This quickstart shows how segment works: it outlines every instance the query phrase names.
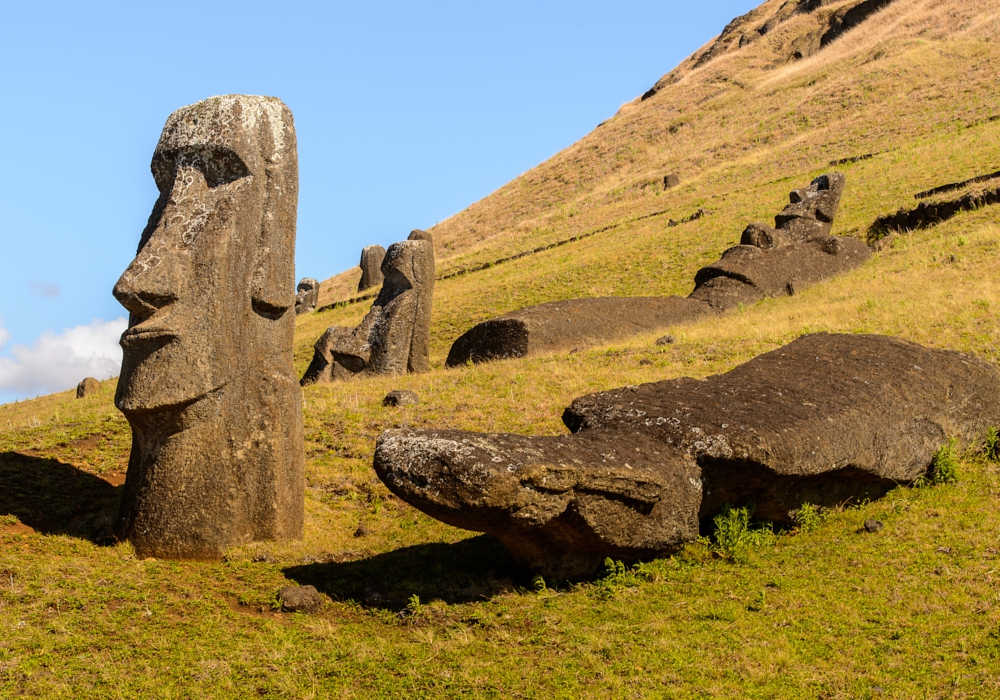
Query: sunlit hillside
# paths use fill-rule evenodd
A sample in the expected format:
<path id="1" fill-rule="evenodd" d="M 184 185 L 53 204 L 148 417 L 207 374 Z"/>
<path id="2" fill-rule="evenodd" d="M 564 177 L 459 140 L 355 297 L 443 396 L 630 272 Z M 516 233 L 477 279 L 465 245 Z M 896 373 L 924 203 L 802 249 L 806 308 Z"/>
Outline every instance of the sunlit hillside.
<path id="1" fill-rule="evenodd" d="M 853 504 L 819 515 L 736 560 L 703 541 L 668 559 L 613 567 L 589 582 L 571 585 L 538 579 L 516 568 L 495 540 L 435 522 L 389 494 L 370 468 L 375 438 L 385 428 L 404 425 L 539 434 L 566 432 L 559 415 L 575 396 L 622 385 L 721 372 L 810 331 L 885 333 L 1000 361 L 1000 206 L 986 206 L 929 227 L 882 238 L 871 261 L 848 274 L 790 296 L 675 328 L 577 352 L 448 369 L 442 367 L 451 342 L 476 322 L 526 305 L 581 296 L 688 294 L 696 271 L 737 241 L 748 221 L 768 221 L 786 204 L 788 191 L 835 167 L 849 179 L 833 232 L 865 239 L 877 216 L 915 205 L 918 191 L 1000 170 L 1000 8 L 985 0 L 899 0 L 822 47 L 822 37 L 858 0 L 790 3 L 768 0 L 577 143 L 433 229 L 439 269 L 432 326 L 431 371 L 420 375 L 366 378 L 305 388 L 307 477 L 305 538 L 299 543 L 241 546 L 216 564 L 138 560 L 130 546 L 109 537 L 129 451 L 129 428 L 112 403 L 114 379 L 81 401 L 68 392 L 0 407 L 0 697 L 572 697 L 907 698 L 1000 696 L 999 468 L 973 449 L 963 456 L 957 485 L 896 489 L 878 502 Z M 371 301 L 350 302 L 359 272 L 349 271 L 325 281 L 321 303 L 335 306 L 297 319 L 296 365 L 301 373 L 325 327 L 358 323 Z M 277 612 L 275 594 L 289 583 L 314 584 L 327 598 L 321 611 L 308 615 Z M 381 399 L 391 389 L 413 389 L 421 398 L 417 406 L 382 408 Z M 886 524 L 881 533 L 858 533 L 868 517 Z M 680 175 L 679 187 L 662 188 L 668 173 Z M 656 346 L 655 339 L 669 330 L 676 342 Z M 537 253 L 482 267 L 540 247 Z"/>

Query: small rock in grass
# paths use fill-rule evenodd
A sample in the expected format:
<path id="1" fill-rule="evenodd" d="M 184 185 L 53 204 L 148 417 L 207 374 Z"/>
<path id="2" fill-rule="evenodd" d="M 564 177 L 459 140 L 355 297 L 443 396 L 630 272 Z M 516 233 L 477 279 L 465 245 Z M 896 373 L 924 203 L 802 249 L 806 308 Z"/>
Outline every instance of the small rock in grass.
<path id="1" fill-rule="evenodd" d="M 285 612 L 312 612 L 318 609 L 322 603 L 322 599 L 321 595 L 313 585 L 306 585 L 304 586 L 289 586 L 284 588 L 279 591 L 279 598 L 281 602 L 281 609 Z"/>
<path id="2" fill-rule="evenodd" d="M 411 405 L 415 405 L 419 403 L 419 397 L 415 392 L 408 390 L 395 390 L 388 393 L 382 401 L 382 405 L 394 407 Z"/>
<path id="3" fill-rule="evenodd" d="M 659 338 L 655 341 L 655 345 L 660 346 L 674 343 L 675 339 L 673 335 L 668 334 Z"/>
<path id="4" fill-rule="evenodd" d="M 362 593 L 363 602 L 370 605 L 376 605 L 385 602 L 385 596 L 380 592 L 374 588 L 368 587 L 363 590 Z"/>
<path id="5" fill-rule="evenodd" d="M 647 358 L 643 358 L 645 359 L 640 360 L 639 365 L 642 366 L 649 366 L 653 365 L 653 362 Z"/>
<path id="6" fill-rule="evenodd" d="M 881 531 L 884 527 L 884 524 L 880 521 L 873 519 L 866 519 L 864 523 L 864 529 L 866 532 L 873 533 Z"/>
<path id="7" fill-rule="evenodd" d="M 354 534 L 355 537 L 362 537 L 366 536 L 370 534 L 370 530 L 365 523 L 360 523 Z"/>

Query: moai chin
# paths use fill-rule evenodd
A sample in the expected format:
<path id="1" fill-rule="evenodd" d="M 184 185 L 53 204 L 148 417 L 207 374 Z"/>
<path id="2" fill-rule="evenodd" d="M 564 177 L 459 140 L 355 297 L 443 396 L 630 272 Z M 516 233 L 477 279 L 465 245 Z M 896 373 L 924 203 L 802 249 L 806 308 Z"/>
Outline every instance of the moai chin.
<path id="1" fill-rule="evenodd" d="M 303 524 L 304 462 L 301 395 L 291 359 L 294 328 L 294 249 L 298 184 L 296 140 L 291 111 L 277 98 L 228 94 L 179 109 L 168 117 L 150 165 L 160 194 L 139 243 L 138 254 L 115 285 L 113 294 L 130 312 L 129 327 L 122 336 L 123 360 L 115 401 L 132 427 L 132 447 L 117 528 L 118 537 L 131 541 L 140 557 L 215 560 L 230 546 L 263 539 L 286 540 L 301 537 Z"/>

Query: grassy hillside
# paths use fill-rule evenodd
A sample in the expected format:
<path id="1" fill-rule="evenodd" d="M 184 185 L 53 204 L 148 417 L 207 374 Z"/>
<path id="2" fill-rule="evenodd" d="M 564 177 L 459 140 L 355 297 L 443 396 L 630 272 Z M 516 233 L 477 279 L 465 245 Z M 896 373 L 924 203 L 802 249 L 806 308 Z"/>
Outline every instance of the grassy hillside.
<path id="1" fill-rule="evenodd" d="M 0 697 L 585 697 L 918 698 L 1000 696 L 1000 468 L 980 455 L 963 454 L 958 484 L 895 490 L 879 502 L 847 505 L 735 557 L 703 541 L 671 558 L 613 570 L 588 583 L 561 587 L 520 572 L 492 539 L 439 524 L 392 497 L 371 472 L 374 439 L 386 427 L 408 425 L 555 435 L 563 407 L 582 393 L 684 375 L 698 377 L 723 371 L 809 331 L 878 332 L 1000 360 L 1000 206 L 964 213 L 938 226 L 884 239 L 870 263 L 847 275 L 797 294 L 671 330 L 677 342 L 657 347 L 654 334 L 579 352 L 444 370 L 449 344 L 474 322 L 524 305 L 577 296 L 688 293 L 696 270 L 736 241 L 748 220 L 768 220 L 787 202 L 787 193 L 846 156 L 878 154 L 840 167 L 849 179 L 834 232 L 863 238 L 877 215 L 915 204 L 914 192 L 1000 169 L 1000 17 L 989 3 L 960 0 L 898 0 L 883 13 L 809 58 L 789 62 L 786 49 L 820 20 L 809 14 L 791 16 L 759 39 L 696 67 L 697 55 L 660 81 L 655 96 L 626 106 L 590 136 L 434 229 L 441 275 L 589 232 L 588 238 L 437 283 L 432 330 L 432 372 L 416 376 L 365 379 L 306 389 L 307 517 L 303 542 L 238 547 L 217 565 L 136 559 L 130 546 L 108 537 L 129 450 L 129 428 L 111 402 L 115 380 L 103 382 L 100 394 L 77 401 L 69 391 L 0 408 Z M 304 371 L 315 339 L 328 325 L 357 323 L 368 308 L 367 301 L 299 318 L 295 362 Z M 290 582 L 314 584 L 329 598 L 316 615 L 276 613 L 275 593 Z M 380 399 L 393 388 L 415 389 L 422 403 L 399 409 L 381 408 Z M 349 274 L 324 284 L 325 303 L 350 296 Z M 681 174 L 682 186 L 664 191 L 654 182 L 670 171 Z M 878 534 L 857 532 L 867 517 L 886 523 Z M 750 23 L 773 16 L 782 3 L 768 1 Z M 708 215 L 678 226 L 666 226 L 700 209 Z"/>

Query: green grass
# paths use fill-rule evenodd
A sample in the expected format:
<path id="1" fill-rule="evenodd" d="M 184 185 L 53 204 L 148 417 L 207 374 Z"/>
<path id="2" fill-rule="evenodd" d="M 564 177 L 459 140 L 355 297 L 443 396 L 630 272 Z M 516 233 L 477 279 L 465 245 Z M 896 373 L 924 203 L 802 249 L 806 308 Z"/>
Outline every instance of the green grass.
<path id="1" fill-rule="evenodd" d="M 887 333 L 928 345 L 1000 360 L 999 206 L 961 214 L 937 227 L 887 237 L 866 266 L 791 297 L 767 300 L 727 315 L 577 352 L 445 370 L 449 344 L 474 322 L 525 305 L 577 296 L 688 293 L 696 270 L 736 241 L 747 221 L 768 219 L 833 158 L 878 151 L 872 159 L 840 167 L 850 178 L 834 232 L 862 237 L 875 216 L 913 204 L 912 193 L 997 168 L 1000 148 L 1000 101 L 994 88 L 1000 53 L 994 30 L 940 31 L 916 24 L 886 43 L 883 59 L 860 50 L 839 63 L 818 61 L 739 77 L 754 93 L 710 82 L 752 53 L 728 59 L 671 98 L 664 94 L 614 118 L 587 139 L 446 223 L 436 232 L 442 273 L 616 223 L 621 225 L 586 239 L 437 284 L 432 329 L 432 371 L 421 375 L 367 378 L 305 389 L 306 527 L 302 542 L 248 544 L 213 564 L 136 559 L 130 546 L 107 537 L 117 507 L 130 444 L 128 426 L 112 404 L 115 380 L 103 382 L 97 396 L 76 400 L 71 391 L 0 407 L 0 697 L 191 698 L 461 697 L 592 698 L 920 698 L 1000 696 L 1000 468 L 995 430 L 971 451 L 945 446 L 924 488 L 898 488 L 876 502 L 821 512 L 804 503 L 794 528 L 774 531 L 737 510 L 672 557 L 632 565 L 611 560 L 593 580 L 567 587 L 517 568 L 496 540 L 440 524 L 391 496 L 370 468 L 374 442 L 381 430 L 404 425 L 535 434 L 562 434 L 561 412 L 576 396 L 629 384 L 722 372 L 808 332 Z M 331 324 L 356 325 L 369 306 L 363 303 L 298 318 L 294 360 L 304 371 L 315 339 Z M 276 592 L 290 583 L 313 584 L 327 597 L 321 610 L 311 615 L 276 612 Z M 682 186 L 668 191 L 642 186 L 673 162 L 683 174 Z M 417 406 L 383 408 L 380 400 L 391 389 L 412 389 L 421 396 Z M 939 24 L 959 24 L 970 3 L 951 0 Z M 682 226 L 666 227 L 700 207 L 711 214 Z M 869 517 L 886 524 L 877 534 L 862 531 Z M 658 347 L 653 340 L 669 330 L 676 342 Z"/>

